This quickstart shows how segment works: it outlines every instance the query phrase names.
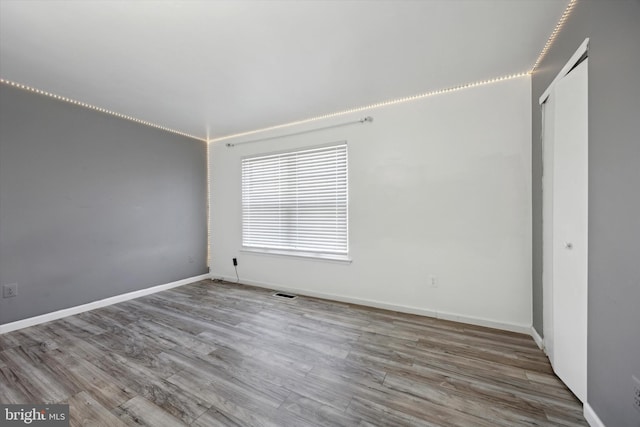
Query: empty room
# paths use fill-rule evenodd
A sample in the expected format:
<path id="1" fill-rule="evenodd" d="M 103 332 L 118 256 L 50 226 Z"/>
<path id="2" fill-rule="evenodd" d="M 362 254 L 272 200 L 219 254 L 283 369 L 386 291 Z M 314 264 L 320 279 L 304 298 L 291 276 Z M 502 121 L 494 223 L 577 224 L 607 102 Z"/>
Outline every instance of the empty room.
<path id="1" fill-rule="evenodd" d="M 148 1 L 0 0 L 0 426 L 493 426 L 640 427 L 640 0 L 238 0 Z"/>

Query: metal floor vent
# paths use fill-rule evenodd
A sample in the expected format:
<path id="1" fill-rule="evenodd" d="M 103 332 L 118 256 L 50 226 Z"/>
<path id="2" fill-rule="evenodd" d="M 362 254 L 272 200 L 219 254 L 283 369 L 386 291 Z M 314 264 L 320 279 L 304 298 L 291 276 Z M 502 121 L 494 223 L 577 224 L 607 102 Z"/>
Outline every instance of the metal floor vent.
<path id="1" fill-rule="evenodd" d="M 273 296 L 278 297 L 289 299 L 294 299 L 297 297 L 294 295 L 288 294 L 280 292 L 277 292 L 273 294 Z"/>

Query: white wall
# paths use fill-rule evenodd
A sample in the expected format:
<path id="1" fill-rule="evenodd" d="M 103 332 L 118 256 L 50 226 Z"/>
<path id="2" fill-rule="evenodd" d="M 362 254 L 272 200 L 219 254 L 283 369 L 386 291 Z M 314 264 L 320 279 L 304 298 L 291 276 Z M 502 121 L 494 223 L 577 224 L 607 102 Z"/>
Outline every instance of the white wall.
<path id="1" fill-rule="evenodd" d="M 297 127 L 214 143 L 210 147 L 211 188 L 212 276 L 236 280 L 231 258 L 237 257 L 240 282 L 325 297 L 527 332 L 531 324 L 531 145 L 530 77 L 515 79 L 380 108 Z M 347 139 L 349 154 L 350 264 L 241 252 L 241 185 L 240 160 L 243 156 L 321 144 Z M 225 143 L 283 134 L 361 118 L 367 115 L 373 116 L 373 123 L 331 129 L 227 148 Z M 431 273 L 438 277 L 438 288 L 431 287 L 428 278 Z"/>

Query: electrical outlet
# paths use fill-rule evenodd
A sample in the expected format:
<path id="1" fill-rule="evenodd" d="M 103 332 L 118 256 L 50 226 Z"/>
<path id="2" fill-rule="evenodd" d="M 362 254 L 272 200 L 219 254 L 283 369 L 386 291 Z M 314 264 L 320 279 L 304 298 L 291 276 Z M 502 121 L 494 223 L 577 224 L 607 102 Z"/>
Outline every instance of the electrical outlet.
<path id="1" fill-rule="evenodd" d="M 438 287 L 438 283 L 437 276 L 436 276 L 432 274 L 432 275 L 429 276 L 429 283 L 432 288 L 436 288 Z"/>
<path id="2" fill-rule="evenodd" d="M 17 283 L 12 283 L 14 284 L 5 284 L 3 287 L 3 298 L 7 298 L 16 297 L 17 295 L 17 287 L 18 287 Z"/>
<path id="3" fill-rule="evenodd" d="M 634 375 L 632 375 L 633 385 L 633 404 L 636 411 L 640 412 L 640 380 Z"/>
<path id="4" fill-rule="evenodd" d="M 237 260 L 237 258 L 233 258 L 232 261 L 233 261 L 233 265 L 236 266 L 238 265 Z"/>

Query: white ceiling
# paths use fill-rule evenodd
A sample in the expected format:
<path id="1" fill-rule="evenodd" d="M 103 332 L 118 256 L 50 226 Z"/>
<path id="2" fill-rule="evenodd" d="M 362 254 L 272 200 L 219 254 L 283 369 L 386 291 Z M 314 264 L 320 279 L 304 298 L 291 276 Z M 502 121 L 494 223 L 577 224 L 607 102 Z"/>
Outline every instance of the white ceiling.
<path id="1" fill-rule="evenodd" d="M 205 138 L 213 138 L 476 81 L 530 70 L 570 0 L 476 0 L 246 1 L 113 1 L 0 0 L 0 77 Z"/>

